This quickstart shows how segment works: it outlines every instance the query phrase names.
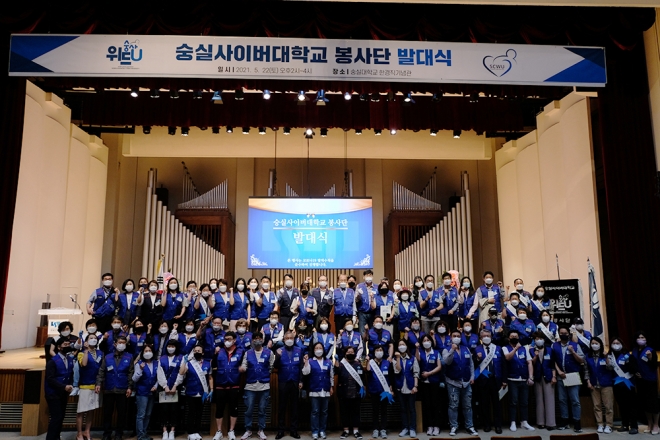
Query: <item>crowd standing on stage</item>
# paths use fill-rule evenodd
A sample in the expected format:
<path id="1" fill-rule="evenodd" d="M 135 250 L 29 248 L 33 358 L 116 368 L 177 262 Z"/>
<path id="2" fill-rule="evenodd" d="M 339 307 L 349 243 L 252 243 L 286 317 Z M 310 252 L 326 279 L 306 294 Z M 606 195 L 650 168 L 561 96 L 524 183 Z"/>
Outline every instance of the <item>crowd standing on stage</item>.
<path id="1" fill-rule="evenodd" d="M 651 434 L 658 434 L 657 356 L 643 331 L 638 332 L 631 347 L 615 336 L 608 347 L 584 328 L 584 321 L 577 317 L 570 327 L 556 324 L 542 286 L 527 292 L 522 279 L 514 280 L 515 292 L 494 281 L 494 273 L 486 272 L 479 287 L 466 276 L 459 281 L 445 272 L 436 286 L 435 275 L 416 276 L 411 284 L 382 278 L 376 283 L 372 270 L 365 270 L 360 282 L 353 276 L 339 275 L 335 289 L 322 274 L 314 285 L 309 277 L 297 286 L 288 273 L 277 290 L 269 277 L 238 279 L 232 287 L 219 278 L 200 285 L 190 280 L 183 291 L 177 278 L 165 279 L 164 286 L 141 277 L 137 284 L 130 278 L 117 287 L 112 273 L 103 274 L 100 287 L 88 299 L 86 327 L 76 334 L 70 322 L 59 325 L 59 336 L 48 343 L 45 394 L 50 412 L 47 440 L 59 440 L 68 396 L 77 395 L 77 440 L 91 440 L 89 413 L 103 407 L 103 440 L 122 440 L 128 419 L 133 421 L 138 440 L 151 440 L 147 433 L 152 413 L 158 414 L 163 440 L 173 440 L 183 425 L 189 440 L 201 440 L 201 414 L 204 403 L 214 401 L 217 427 L 213 440 L 235 440 L 240 398 L 245 400 L 243 440 L 254 437 L 266 440 L 266 412 L 271 393 L 272 371 L 277 370 L 279 415 L 275 440 L 288 435 L 298 440 L 300 398 L 309 399 L 312 439 L 327 438 L 328 405 L 336 390 L 343 428 L 341 438 L 362 439 L 361 429 L 373 429 L 372 438 L 388 438 L 387 406 L 398 400 L 401 413 L 401 437 L 417 437 L 415 400 L 422 401 L 422 420 L 427 435 L 434 436 L 445 430 L 453 437 L 461 424 L 469 434 L 478 435 L 475 427 L 500 434 L 507 422 L 510 431 L 548 429 L 583 431 L 579 393 L 581 385 L 591 392 L 598 433 L 612 433 L 614 400 L 619 404 L 623 424 L 617 431 L 638 434 L 637 409 L 644 409 Z M 370 399 L 372 420 L 361 420 L 361 401 Z M 536 401 L 536 428 L 529 423 L 529 395 Z M 508 400 L 508 422 L 503 421 L 502 406 Z M 555 419 L 555 405 L 559 406 L 559 419 Z M 230 419 L 223 425 L 226 408 Z"/>

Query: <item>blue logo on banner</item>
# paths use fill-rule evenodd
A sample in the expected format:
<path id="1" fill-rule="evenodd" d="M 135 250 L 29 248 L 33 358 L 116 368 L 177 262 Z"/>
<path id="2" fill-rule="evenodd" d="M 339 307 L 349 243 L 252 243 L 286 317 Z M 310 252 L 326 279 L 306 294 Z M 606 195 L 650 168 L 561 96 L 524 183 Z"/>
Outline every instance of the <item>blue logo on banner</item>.
<path id="1" fill-rule="evenodd" d="M 492 74 L 498 77 L 501 77 L 508 73 L 512 68 L 514 63 L 518 63 L 516 61 L 517 52 L 513 49 L 507 50 L 505 55 L 500 55 L 495 57 L 491 56 L 487 56 L 483 58 L 483 64 L 486 69 Z"/>
<path id="2" fill-rule="evenodd" d="M 142 50 L 139 46 L 139 39 L 132 42 L 125 40 L 124 45 L 108 47 L 106 57 L 111 61 L 119 60 L 120 66 L 131 66 L 135 62 L 142 60 Z"/>

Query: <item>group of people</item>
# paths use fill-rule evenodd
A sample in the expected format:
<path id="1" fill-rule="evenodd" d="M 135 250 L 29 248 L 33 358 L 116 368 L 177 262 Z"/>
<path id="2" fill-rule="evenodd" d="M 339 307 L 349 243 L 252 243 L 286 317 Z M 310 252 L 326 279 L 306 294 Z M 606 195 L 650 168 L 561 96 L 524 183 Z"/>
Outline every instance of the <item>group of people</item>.
<path id="1" fill-rule="evenodd" d="M 231 288 L 225 280 L 213 279 L 202 285 L 190 280 L 183 291 L 175 278 L 166 279 L 163 288 L 155 281 L 128 279 L 117 289 L 112 274 L 103 274 L 102 285 L 90 297 L 86 307 L 91 318 L 76 336 L 72 323 L 61 323 L 59 333 L 46 348 L 47 362 L 45 392 L 51 416 L 47 440 L 59 440 L 68 395 L 78 395 L 78 440 L 91 439 L 88 412 L 103 406 L 104 440 L 121 440 L 129 407 L 135 405 L 137 440 L 151 440 L 147 433 L 153 408 L 157 405 L 163 440 L 175 439 L 177 427 L 184 423 L 190 440 L 200 440 L 202 406 L 214 401 L 217 431 L 212 440 L 234 439 L 240 399 L 246 403 L 244 440 L 253 436 L 253 430 L 263 440 L 273 371 L 277 370 L 278 440 L 288 433 L 298 439 L 299 399 L 309 399 L 312 439 L 326 438 L 329 402 L 336 391 L 343 428 L 341 438 L 362 438 L 361 402 L 368 397 L 372 408 L 372 437 L 387 439 L 387 406 L 398 400 L 401 411 L 401 437 L 417 437 L 416 400 L 422 401 L 422 421 L 429 437 L 449 428 L 449 435 L 456 435 L 460 420 L 467 432 L 477 436 L 476 423 L 485 431 L 503 432 L 502 400 L 508 393 L 510 431 L 535 429 L 527 419 L 530 389 L 536 397 L 536 424 L 538 428 L 582 431 L 579 390 L 583 382 L 591 392 L 599 432 L 612 433 L 614 400 L 618 402 L 622 418 L 621 431 L 637 434 L 636 408 L 645 408 L 650 433 L 658 434 L 657 357 L 644 332 L 637 333 L 631 352 L 620 338 L 612 338 L 608 351 L 601 339 L 590 334 L 579 317 L 568 327 L 555 324 L 542 285 L 528 293 L 520 279 L 514 281 L 515 292 L 495 282 L 492 272 L 485 272 L 482 286 L 475 287 L 468 276 L 458 281 L 445 272 L 438 287 L 433 276 L 416 277 L 410 285 L 384 278 L 375 283 L 372 270 L 365 270 L 360 282 L 353 276 L 339 275 L 336 289 L 321 275 L 314 286 L 309 277 L 296 287 L 292 275 L 285 275 L 281 289 L 274 289 L 270 277 L 238 279 Z M 555 400 L 559 405 L 560 418 L 555 421 Z M 223 423 L 226 408 L 229 416 L 226 432 Z M 178 418 L 184 407 L 187 419 Z"/>

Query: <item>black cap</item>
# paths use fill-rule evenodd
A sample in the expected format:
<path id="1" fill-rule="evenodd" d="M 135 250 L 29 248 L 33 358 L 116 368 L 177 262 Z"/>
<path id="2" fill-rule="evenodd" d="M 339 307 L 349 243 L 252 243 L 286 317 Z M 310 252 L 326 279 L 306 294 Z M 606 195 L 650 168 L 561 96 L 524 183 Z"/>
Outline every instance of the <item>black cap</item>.
<path id="1" fill-rule="evenodd" d="M 582 318 L 580 317 L 576 317 L 575 319 L 574 317 L 573 323 L 576 324 L 584 324 L 584 322 Z"/>
<path id="2" fill-rule="evenodd" d="M 488 312 L 490 314 L 496 314 L 498 313 L 496 308 L 492 307 L 491 307 Z"/>

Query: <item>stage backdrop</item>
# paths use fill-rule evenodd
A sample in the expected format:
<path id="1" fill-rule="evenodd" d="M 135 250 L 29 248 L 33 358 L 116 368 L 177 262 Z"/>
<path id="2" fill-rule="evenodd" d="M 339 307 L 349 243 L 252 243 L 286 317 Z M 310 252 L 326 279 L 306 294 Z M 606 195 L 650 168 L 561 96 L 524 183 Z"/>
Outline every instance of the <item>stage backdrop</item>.
<path id="1" fill-rule="evenodd" d="M 571 326 L 573 318 L 581 317 L 580 282 L 578 279 L 567 279 L 565 280 L 544 280 L 539 282 L 545 289 L 545 298 L 550 299 L 550 312 L 553 316 L 553 321 L 561 326 Z M 585 320 L 588 326 L 590 321 L 588 316 Z"/>

